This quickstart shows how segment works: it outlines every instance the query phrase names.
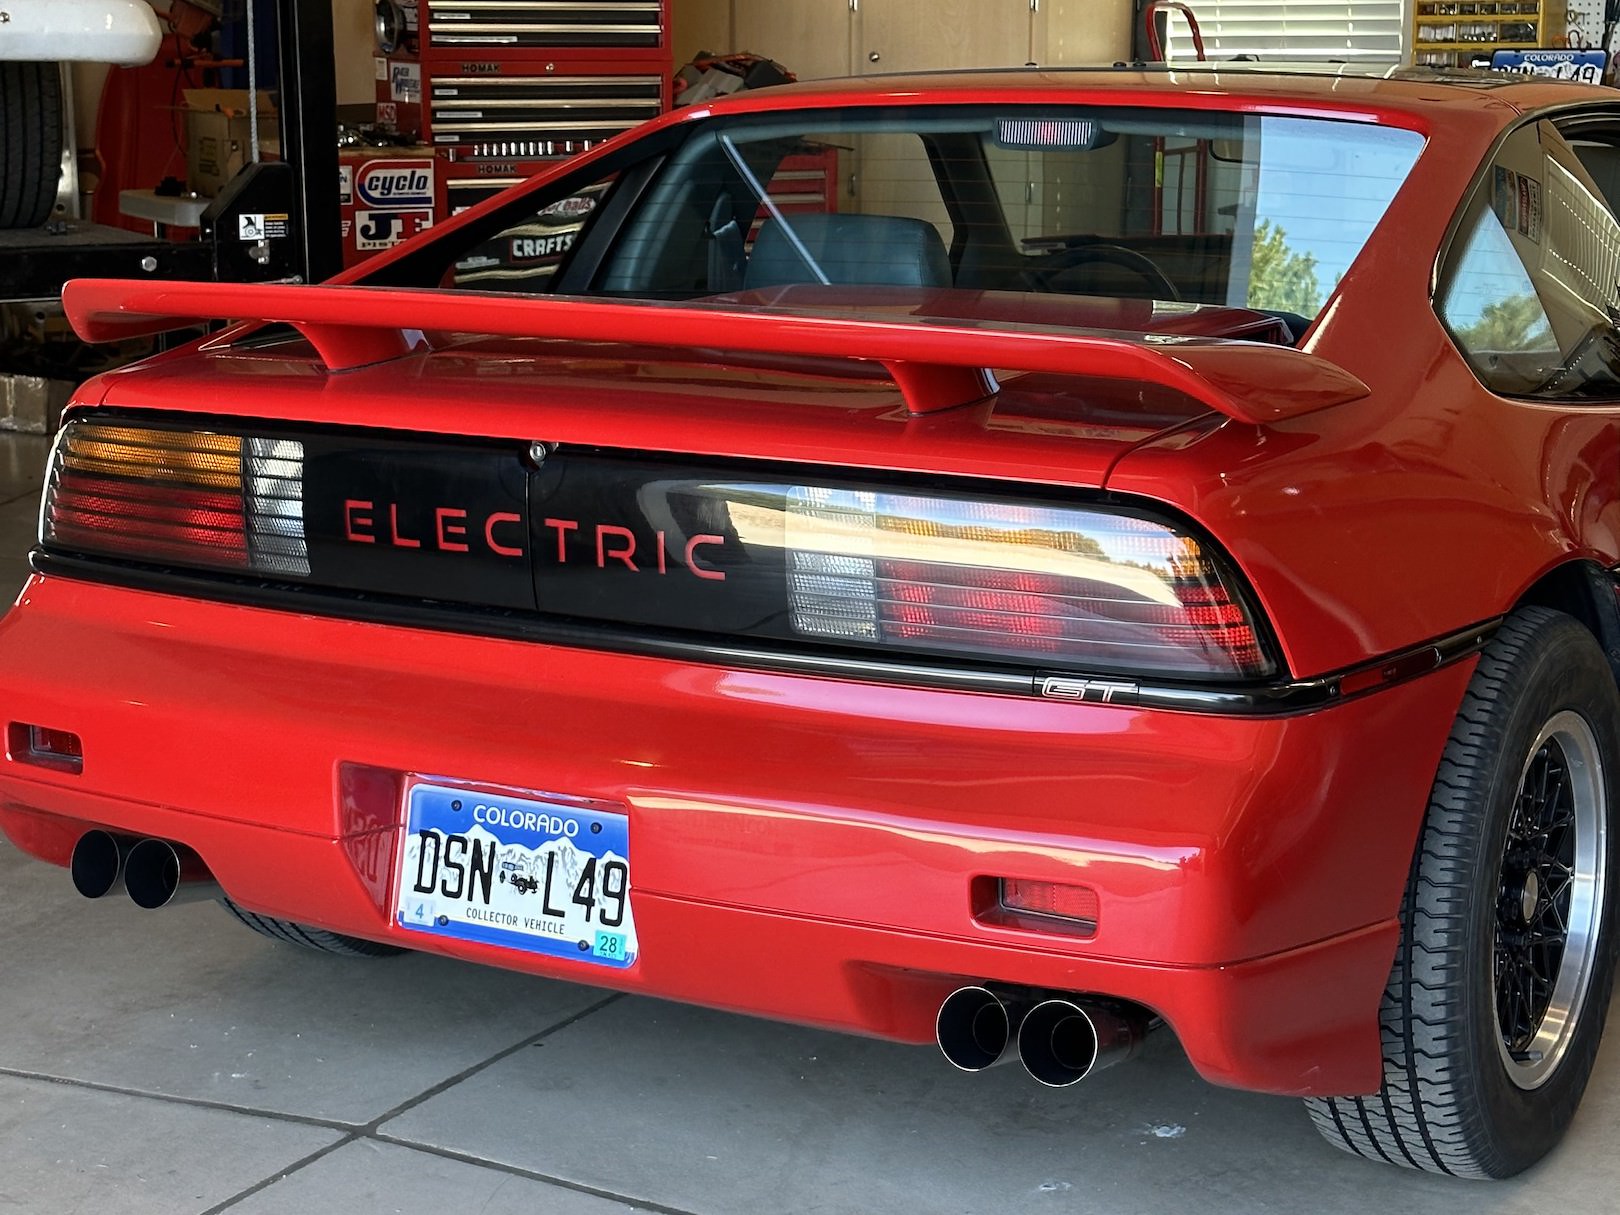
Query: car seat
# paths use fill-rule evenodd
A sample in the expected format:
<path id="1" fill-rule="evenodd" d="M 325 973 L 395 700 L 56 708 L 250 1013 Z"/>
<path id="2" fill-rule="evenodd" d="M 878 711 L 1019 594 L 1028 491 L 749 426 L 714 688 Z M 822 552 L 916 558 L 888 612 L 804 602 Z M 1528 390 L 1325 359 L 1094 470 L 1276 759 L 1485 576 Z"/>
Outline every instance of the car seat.
<path id="1" fill-rule="evenodd" d="M 901 286 L 950 287 L 951 269 L 945 245 L 937 229 L 926 221 L 908 217 L 846 213 L 809 213 L 765 220 L 759 231 L 744 275 L 746 289 L 806 283 L 861 284 Z"/>

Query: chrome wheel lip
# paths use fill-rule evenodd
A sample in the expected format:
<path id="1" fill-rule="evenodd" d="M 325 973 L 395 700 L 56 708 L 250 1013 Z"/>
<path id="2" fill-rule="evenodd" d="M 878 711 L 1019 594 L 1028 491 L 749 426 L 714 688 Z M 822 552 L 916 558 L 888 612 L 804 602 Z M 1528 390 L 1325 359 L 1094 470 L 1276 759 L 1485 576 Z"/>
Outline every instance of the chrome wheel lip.
<path id="1" fill-rule="evenodd" d="M 1523 793 L 1538 754 L 1550 743 L 1558 746 L 1564 758 L 1572 795 L 1575 845 L 1571 894 L 1563 952 L 1546 1010 L 1527 1049 L 1520 1056 L 1510 1051 L 1497 997 L 1495 975 L 1492 984 L 1492 1007 L 1498 1053 L 1512 1082 L 1523 1091 L 1539 1088 L 1553 1076 L 1567 1053 L 1578 1026 L 1594 970 L 1608 883 L 1608 836 L 1606 779 L 1599 744 L 1590 726 L 1580 714 L 1567 710 L 1555 714 L 1541 729 L 1521 769 L 1515 804 Z M 1493 962 L 1502 929 L 1498 919 L 1492 939 Z M 1506 875 L 1508 842 L 1505 841 L 1499 881 Z"/>

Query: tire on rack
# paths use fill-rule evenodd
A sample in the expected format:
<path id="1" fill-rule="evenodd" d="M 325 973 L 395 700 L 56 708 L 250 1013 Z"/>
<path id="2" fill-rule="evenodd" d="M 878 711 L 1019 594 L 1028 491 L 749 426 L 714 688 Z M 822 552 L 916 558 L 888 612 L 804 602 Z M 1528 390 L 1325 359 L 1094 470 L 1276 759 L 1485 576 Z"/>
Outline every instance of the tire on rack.
<path id="1" fill-rule="evenodd" d="M 49 219 L 54 209 L 61 171 L 63 103 L 59 65 L 52 62 L 0 62 L 0 229 L 38 227 Z"/>
<path id="2" fill-rule="evenodd" d="M 1309 1099 L 1310 1115 L 1325 1139 L 1346 1151 L 1408 1167 L 1476 1178 L 1508 1178 L 1533 1164 L 1556 1144 L 1571 1121 L 1587 1083 L 1601 1037 L 1613 979 L 1617 831 L 1610 815 L 1620 780 L 1620 692 L 1603 652 L 1589 631 L 1565 613 L 1531 607 L 1510 615 L 1484 652 L 1468 687 L 1440 763 L 1401 909 L 1402 936 L 1380 1010 L 1384 1084 L 1374 1097 Z"/>
<path id="3" fill-rule="evenodd" d="M 256 932 L 275 941 L 292 944 L 321 953 L 353 957 L 388 957 L 407 952 L 400 947 L 349 936 L 249 912 L 235 904 L 229 898 L 221 898 L 220 902 L 237 920 Z"/>

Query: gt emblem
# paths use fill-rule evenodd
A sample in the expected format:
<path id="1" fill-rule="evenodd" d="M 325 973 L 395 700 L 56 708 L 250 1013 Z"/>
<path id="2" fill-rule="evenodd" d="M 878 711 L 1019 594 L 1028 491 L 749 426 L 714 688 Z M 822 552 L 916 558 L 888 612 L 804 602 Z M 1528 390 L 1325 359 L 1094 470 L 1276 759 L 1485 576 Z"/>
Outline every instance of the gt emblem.
<path id="1" fill-rule="evenodd" d="M 1133 702 L 1139 693 L 1139 685 L 1131 682 L 1101 679 L 1050 676 L 1041 680 L 1040 695 L 1046 698 L 1110 704 Z"/>

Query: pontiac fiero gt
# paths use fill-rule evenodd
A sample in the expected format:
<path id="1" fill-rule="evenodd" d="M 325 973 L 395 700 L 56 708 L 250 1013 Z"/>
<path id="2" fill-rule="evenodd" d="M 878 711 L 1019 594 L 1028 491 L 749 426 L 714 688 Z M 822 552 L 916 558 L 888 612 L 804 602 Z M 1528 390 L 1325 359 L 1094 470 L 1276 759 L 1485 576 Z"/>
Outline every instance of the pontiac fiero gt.
<path id="1" fill-rule="evenodd" d="M 203 892 L 267 935 L 346 953 L 411 949 L 940 1048 L 965 1071 L 1016 1058 L 1042 1083 L 1066 1086 L 1170 1031 L 1210 1081 L 1304 1098 L 1326 1138 L 1359 1154 L 1456 1175 L 1509 1176 L 1549 1151 L 1573 1117 L 1599 1044 L 1614 968 L 1615 782 L 1620 769 L 1620 99 L 1546 81 L 1217 71 L 972 73 L 768 90 L 664 118 L 480 206 L 327 286 L 72 283 L 65 302 L 86 339 L 124 338 L 215 318 L 239 324 L 80 389 L 51 456 L 32 577 L 0 627 L 0 825 L 21 849 L 149 907 Z"/>

